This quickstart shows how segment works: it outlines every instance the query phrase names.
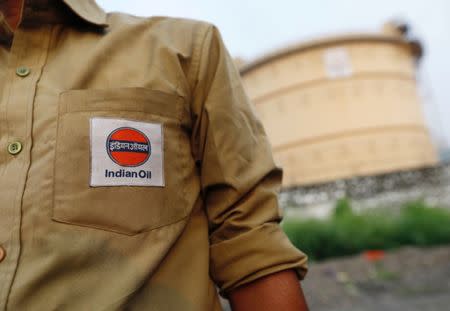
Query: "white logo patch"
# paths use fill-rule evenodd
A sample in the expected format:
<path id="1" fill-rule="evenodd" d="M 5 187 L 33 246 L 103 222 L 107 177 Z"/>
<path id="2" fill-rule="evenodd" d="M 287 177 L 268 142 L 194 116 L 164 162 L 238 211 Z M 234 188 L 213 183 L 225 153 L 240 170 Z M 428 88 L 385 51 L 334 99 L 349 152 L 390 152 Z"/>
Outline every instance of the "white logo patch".
<path id="1" fill-rule="evenodd" d="M 163 152 L 163 128 L 161 124 L 155 123 L 140 122 L 121 119 L 97 118 L 91 118 L 90 123 L 91 163 L 91 177 L 90 184 L 92 187 L 107 186 L 155 186 L 164 187 Z"/>

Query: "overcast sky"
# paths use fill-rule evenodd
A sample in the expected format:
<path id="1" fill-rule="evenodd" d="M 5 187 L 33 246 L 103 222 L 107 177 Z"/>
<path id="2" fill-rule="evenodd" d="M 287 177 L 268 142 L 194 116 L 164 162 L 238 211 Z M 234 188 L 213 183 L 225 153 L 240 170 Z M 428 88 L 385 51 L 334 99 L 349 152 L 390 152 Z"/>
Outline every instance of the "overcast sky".
<path id="1" fill-rule="evenodd" d="M 107 11 L 120 11 L 142 16 L 167 15 L 205 20 L 216 24 L 221 30 L 224 40 L 233 56 L 240 56 L 248 61 L 287 45 L 321 36 L 352 31 L 377 31 L 384 22 L 392 18 L 402 18 L 410 23 L 414 34 L 422 41 L 425 47 L 425 57 L 421 67 L 420 81 L 426 101 L 424 105 L 434 137 L 450 141 L 450 86 L 447 80 L 450 75 L 450 0 L 311 0 L 307 1 L 297 0 L 170 0 L 157 1 L 147 0 L 101 0 L 97 2 Z"/>

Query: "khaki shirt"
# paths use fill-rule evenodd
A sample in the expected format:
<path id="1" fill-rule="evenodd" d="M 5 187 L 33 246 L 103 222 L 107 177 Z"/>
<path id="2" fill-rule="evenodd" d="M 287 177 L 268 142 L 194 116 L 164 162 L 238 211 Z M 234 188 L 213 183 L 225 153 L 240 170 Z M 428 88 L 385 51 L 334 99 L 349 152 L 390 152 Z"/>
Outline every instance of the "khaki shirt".
<path id="1" fill-rule="evenodd" d="M 274 272 L 294 268 L 302 278 L 306 270 L 306 256 L 292 246 L 279 227 L 280 216 L 276 193 L 280 185 L 281 171 L 274 164 L 267 138 L 243 90 L 238 73 L 224 46 L 217 29 L 207 23 L 163 17 L 141 18 L 118 13 L 106 14 L 91 0 L 40 1 L 27 1 L 21 26 L 13 34 L 2 16 L 0 59 L 0 261 L 0 310 L 220 310 L 215 284 L 226 294 L 229 290 Z M 156 181 L 149 174 L 144 176 L 150 184 L 137 185 L 138 179 L 122 180 L 116 172 L 137 169 L 126 165 L 116 155 L 129 155 L 127 159 L 138 166 L 142 163 L 136 150 L 128 149 L 134 142 L 149 157 L 148 147 L 152 144 L 152 154 L 145 164 L 152 164 Z M 106 137 L 99 119 L 116 128 L 135 129 L 131 142 L 109 158 L 105 157 L 111 135 Z M 109 175 L 97 167 L 96 161 L 118 170 Z M 138 139 L 146 127 L 153 138 L 143 142 Z M 110 181 L 93 185 L 93 174 Z"/>

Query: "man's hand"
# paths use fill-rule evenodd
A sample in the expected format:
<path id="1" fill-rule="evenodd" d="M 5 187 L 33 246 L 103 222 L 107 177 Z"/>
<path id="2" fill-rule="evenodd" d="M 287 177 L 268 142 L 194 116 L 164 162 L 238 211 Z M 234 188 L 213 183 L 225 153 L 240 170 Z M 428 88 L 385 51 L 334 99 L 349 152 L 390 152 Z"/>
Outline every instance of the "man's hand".
<path id="1" fill-rule="evenodd" d="M 292 270 L 285 270 L 262 278 L 238 288 L 237 288 L 230 293 L 230 300 L 233 311 L 247 311 L 251 310 L 266 311 L 282 310 L 285 311 L 307 311 L 308 309 L 300 284 L 297 278 L 296 273 Z"/>

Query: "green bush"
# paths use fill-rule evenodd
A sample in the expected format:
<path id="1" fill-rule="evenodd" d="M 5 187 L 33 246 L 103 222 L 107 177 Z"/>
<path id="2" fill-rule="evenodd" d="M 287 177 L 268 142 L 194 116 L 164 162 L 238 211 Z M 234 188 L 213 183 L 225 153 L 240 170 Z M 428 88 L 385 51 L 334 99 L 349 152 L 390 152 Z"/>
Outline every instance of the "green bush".
<path id="1" fill-rule="evenodd" d="M 349 200 L 339 200 L 336 205 L 334 213 L 329 219 L 323 220 L 312 219 L 308 220 L 286 219 L 282 225 L 284 230 L 294 245 L 309 255 L 310 259 L 317 260 L 356 254 L 369 249 L 391 249 L 406 245 L 419 246 L 428 246 L 450 244 L 450 211 L 446 209 L 426 206 L 423 202 L 416 202 L 407 204 L 398 210 L 380 209 L 370 210 L 360 213 L 353 212 Z"/>

